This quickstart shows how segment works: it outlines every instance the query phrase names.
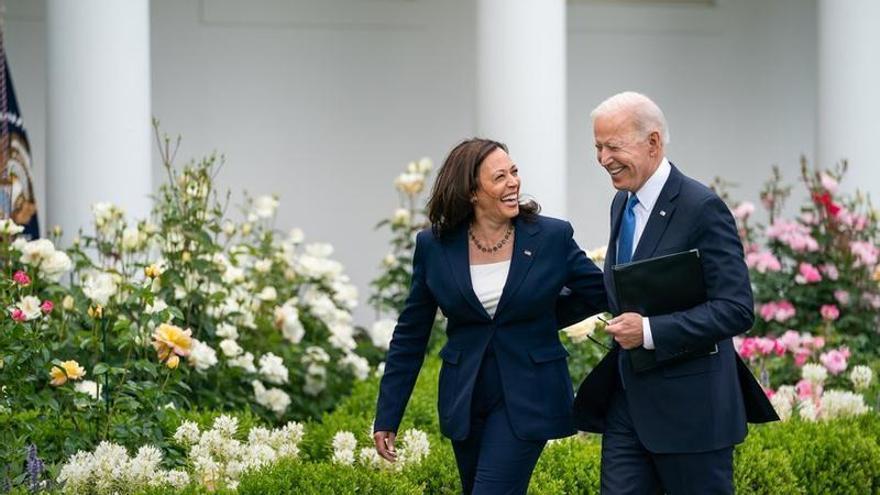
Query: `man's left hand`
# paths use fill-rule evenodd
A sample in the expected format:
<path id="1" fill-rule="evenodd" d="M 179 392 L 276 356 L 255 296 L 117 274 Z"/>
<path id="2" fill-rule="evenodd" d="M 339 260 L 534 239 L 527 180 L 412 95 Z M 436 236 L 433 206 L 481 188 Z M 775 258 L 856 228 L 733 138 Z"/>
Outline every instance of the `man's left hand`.
<path id="1" fill-rule="evenodd" d="M 610 320 L 605 330 L 611 334 L 621 347 L 628 350 L 642 346 L 644 337 L 642 316 L 636 313 L 624 313 Z"/>

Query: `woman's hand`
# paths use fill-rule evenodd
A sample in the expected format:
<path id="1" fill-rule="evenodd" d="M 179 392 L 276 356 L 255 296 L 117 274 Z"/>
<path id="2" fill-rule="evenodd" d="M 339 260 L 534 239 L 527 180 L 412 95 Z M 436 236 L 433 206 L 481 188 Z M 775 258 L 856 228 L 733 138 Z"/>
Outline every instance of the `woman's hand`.
<path id="1" fill-rule="evenodd" d="M 395 462 L 397 457 L 396 451 L 394 447 L 394 443 L 396 438 L 396 433 L 389 431 L 378 431 L 374 433 L 374 440 L 376 449 L 379 455 L 390 462 Z"/>

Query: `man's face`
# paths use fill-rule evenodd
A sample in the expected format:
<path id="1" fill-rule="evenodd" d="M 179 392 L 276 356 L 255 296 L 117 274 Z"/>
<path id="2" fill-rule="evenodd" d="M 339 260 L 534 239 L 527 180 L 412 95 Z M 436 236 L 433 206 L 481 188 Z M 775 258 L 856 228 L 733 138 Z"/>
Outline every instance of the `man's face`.
<path id="1" fill-rule="evenodd" d="M 655 131 L 646 136 L 640 135 L 627 112 L 621 111 L 616 113 L 597 117 L 594 122 L 594 136 L 598 162 L 610 174 L 614 188 L 636 193 L 657 168 L 662 158 L 662 148 L 659 133 Z"/>

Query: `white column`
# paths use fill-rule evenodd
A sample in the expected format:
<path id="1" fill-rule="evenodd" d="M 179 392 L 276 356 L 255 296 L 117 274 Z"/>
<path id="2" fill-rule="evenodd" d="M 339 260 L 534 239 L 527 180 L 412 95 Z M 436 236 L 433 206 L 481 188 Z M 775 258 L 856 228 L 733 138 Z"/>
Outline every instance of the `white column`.
<path id="1" fill-rule="evenodd" d="M 850 162 L 846 185 L 872 193 L 875 203 L 880 194 L 880 157 L 875 146 L 880 135 L 880 53 L 880 2 L 873 0 L 820 0 L 818 4 L 818 64 L 819 74 L 818 81 L 817 150 L 818 164 L 826 168 L 845 158 Z"/>
<path id="2" fill-rule="evenodd" d="M 48 71 L 47 128 L 47 179 L 48 229 L 55 225 L 61 225 L 69 241 L 80 227 L 88 227 L 91 220 L 91 204 L 106 200 L 122 207 L 129 218 L 145 218 L 150 211 L 152 138 L 151 129 L 149 14 L 149 0 L 47 0 Z"/>
<path id="3" fill-rule="evenodd" d="M 566 0 L 477 0 L 477 135 L 498 140 L 507 144 L 513 159 L 519 165 L 523 181 L 522 192 L 533 195 L 542 206 L 545 215 L 566 217 L 566 186 L 567 178 L 566 155 Z"/>

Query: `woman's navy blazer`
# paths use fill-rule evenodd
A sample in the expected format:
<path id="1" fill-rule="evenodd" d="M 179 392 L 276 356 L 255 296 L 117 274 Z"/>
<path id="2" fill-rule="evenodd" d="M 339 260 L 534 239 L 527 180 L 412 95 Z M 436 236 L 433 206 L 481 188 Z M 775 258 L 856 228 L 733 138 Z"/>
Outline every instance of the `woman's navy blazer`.
<path id="1" fill-rule="evenodd" d="M 411 290 L 393 334 L 380 387 L 374 431 L 397 431 L 422 364 L 437 308 L 448 318 L 446 344 L 439 353 L 443 361 L 439 379 L 438 405 L 441 431 L 452 440 L 463 440 L 469 434 L 472 393 L 485 351 L 491 341 L 499 366 L 505 403 L 512 429 L 523 440 L 544 440 L 568 436 L 575 432 L 572 417 L 573 389 L 566 362 L 567 351 L 559 340 L 556 303 L 562 289 L 567 287 L 590 314 L 606 311 L 608 307 L 602 272 L 586 256 L 573 239 L 573 228 L 568 222 L 538 215 L 530 220 L 518 216 L 515 220 L 515 237 L 509 273 L 494 318 L 488 315 L 473 291 L 469 263 L 467 226 L 463 225 L 441 239 L 427 229 L 417 234 Z"/>

